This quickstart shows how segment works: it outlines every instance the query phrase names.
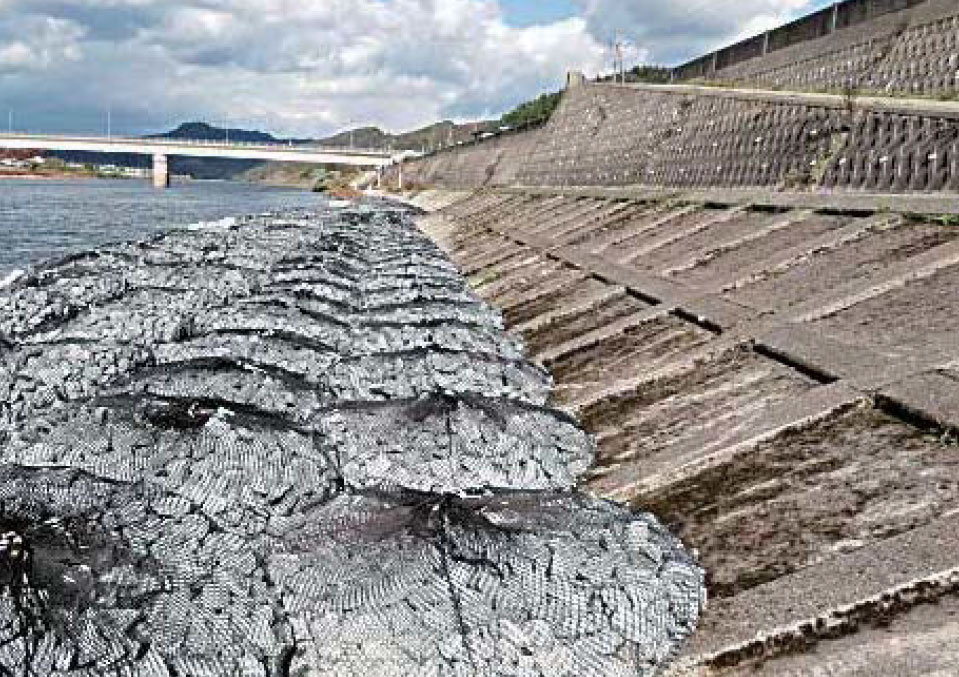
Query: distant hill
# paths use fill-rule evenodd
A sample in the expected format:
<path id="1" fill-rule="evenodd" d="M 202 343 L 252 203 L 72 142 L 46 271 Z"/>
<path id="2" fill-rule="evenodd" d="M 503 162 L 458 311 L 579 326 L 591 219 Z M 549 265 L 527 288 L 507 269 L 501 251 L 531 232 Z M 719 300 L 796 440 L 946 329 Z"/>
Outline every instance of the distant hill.
<path id="1" fill-rule="evenodd" d="M 266 132 L 236 128 L 223 128 L 214 126 L 204 122 L 188 122 L 180 124 L 176 129 L 158 134 L 148 135 L 143 138 L 161 138 L 212 141 L 224 141 L 250 143 L 279 143 L 306 144 L 315 143 L 314 139 L 304 138 L 280 138 Z"/>
<path id="2" fill-rule="evenodd" d="M 275 143 L 283 141 L 266 132 L 252 130 L 219 128 L 203 122 L 185 122 L 175 129 L 165 132 L 146 136 L 145 138 L 161 138 L 212 141 L 224 141 L 228 139 L 232 141 L 254 143 Z M 171 162 L 171 171 L 176 174 L 189 175 L 198 179 L 228 179 L 240 176 L 253 168 L 263 164 L 262 161 L 207 158 L 172 157 Z M 58 151 L 50 154 L 70 162 L 78 162 L 86 164 L 113 164 L 130 167 L 152 167 L 152 159 L 148 156 L 129 154 L 112 154 L 72 151 Z"/>
<path id="3" fill-rule="evenodd" d="M 157 134 L 149 135 L 145 138 L 162 138 L 211 141 L 232 141 L 254 143 L 275 143 L 281 141 L 271 134 L 265 132 L 231 128 L 219 128 L 203 122 L 186 122 L 173 130 Z"/>
<path id="4" fill-rule="evenodd" d="M 562 92 L 554 92 L 541 95 L 537 98 L 523 103 L 501 117 L 501 124 L 514 128 L 545 123 L 555 110 L 561 100 Z"/>
<path id="5" fill-rule="evenodd" d="M 376 127 L 364 127 L 320 139 L 280 138 L 264 131 L 217 127 L 204 122 L 195 121 L 182 123 L 176 129 L 144 137 L 214 141 L 232 141 L 250 143 L 270 143 L 317 144 L 335 147 L 349 147 L 422 151 L 448 144 L 471 139 L 474 133 L 482 133 L 496 128 L 497 122 L 488 121 L 466 124 L 456 124 L 450 121 L 443 121 L 411 132 L 396 134 L 386 132 Z M 265 163 L 261 161 L 206 158 L 172 157 L 170 170 L 176 174 L 186 174 L 198 179 L 243 179 L 268 180 L 273 163 Z M 153 161 L 149 156 L 126 154 L 110 154 L 74 151 L 57 151 L 49 154 L 67 161 L 88 164 L 111 164 L 130 167 L 150 167 Z M 308 173 L 299 166 L 296 173 Z M 276 175 L 285 174 L 276 167 Z"/>
<path id="6" fill-rule="evenodd" d="M 397 134 L 388 133 L 376 127 L 366 127 L 340 133 L 332 136 L 317 140 L 316 143 L 337 147 L 348 147 L 352 140 L 352 145 L 357 148 L 391 148 L 395 150 L 412 150 L 419 151 L 428 150 L 435 147 L 472 139 L 474 133 L 480 133 L 491 131 L 497 127 L 497 121 L 480 121 L 475 123 L 457 124 L 451 121 L 442 121 L 413 131 Z"/>
<path id="7" fill-rule="evenodd" d="M 482 133 L 494 129 L 498 125 L 493 121 L 481 121 L 476 123 L 458 124 L 451 121 L 443 121 L 410 132 L 394 134 L 372 126 L 349 130 L 327 137 L 313 139 L 301 138 L 279 138 L 266 132 L 234 128 L 226 129 L 201 122 L 185 122 L 174 130 L 149 136 L 148 138 L 160 138 L 247 142 L 252 143 L 274 143 L 311 144 L 345 148 L 350 146 L 370 149 L 420 150 L 453 142 L 469 140 L 474 133 Z"/>

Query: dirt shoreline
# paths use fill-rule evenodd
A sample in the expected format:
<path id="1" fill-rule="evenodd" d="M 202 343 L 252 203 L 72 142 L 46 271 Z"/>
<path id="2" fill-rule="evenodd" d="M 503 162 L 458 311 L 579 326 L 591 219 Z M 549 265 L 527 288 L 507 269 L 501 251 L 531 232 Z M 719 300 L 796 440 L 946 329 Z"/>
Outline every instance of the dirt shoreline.
<path id="1" fill-rule="evenodd" d="M 53 174 L 8 173 L 0 172 L 0 180 L 52 180 L 75 179 L 90 179 L 101 178 L 96 175 L 90 174 L 75 174 L 71 173 Z"/>

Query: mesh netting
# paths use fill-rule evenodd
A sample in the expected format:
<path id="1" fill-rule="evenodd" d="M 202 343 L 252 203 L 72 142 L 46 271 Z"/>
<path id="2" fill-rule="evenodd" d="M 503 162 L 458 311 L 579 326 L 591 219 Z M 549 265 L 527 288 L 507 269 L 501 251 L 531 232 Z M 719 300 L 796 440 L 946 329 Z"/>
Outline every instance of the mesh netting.
<path id="1" fill-rule="evenodd" d="M 408 214 L 380 206 L 346 211 L 249 217 L 230 226 L 176 231 L 143 243 L 114 245 L 39 267 L 0 294 L 0 675 L 417 675 L 599 677 L 654 674 L 693 630 L 703 603 L 702 571 L 654 518 L 578 493 L 574 486 L 593 461 L 593 443 L 572 420 L 548 406 L 549 374 L 524 360 L 520 343 L 502 331 L 499 315 L 476 299 L 450 262 L 414 228 Z"/>

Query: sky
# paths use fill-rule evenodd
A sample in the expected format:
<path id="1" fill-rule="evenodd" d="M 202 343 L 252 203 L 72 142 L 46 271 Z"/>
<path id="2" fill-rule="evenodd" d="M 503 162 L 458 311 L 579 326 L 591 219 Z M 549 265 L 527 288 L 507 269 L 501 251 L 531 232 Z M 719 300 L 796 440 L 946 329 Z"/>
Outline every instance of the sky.
<path id="1" fill-rule="evenodd" d="M 821 0 L 0 0 L 0 126 L 25 131 L 104 134 L 109 118 L 112 133 L 133 135 L 167 130 L 184 121 L 200 120 L 221 126 L 261 129 L 282 136 L 319 137 L 350 127 L 373 125 L 392 131 L 409 130 L 441 119 L 468 120 L 493 117 L 540 93 L 560 88 L 569 69 L 594 75 L 611 69 L 611 40 L 617 34 L 627 41 L 630 61 L 673 65 L 832 3 Z"/>

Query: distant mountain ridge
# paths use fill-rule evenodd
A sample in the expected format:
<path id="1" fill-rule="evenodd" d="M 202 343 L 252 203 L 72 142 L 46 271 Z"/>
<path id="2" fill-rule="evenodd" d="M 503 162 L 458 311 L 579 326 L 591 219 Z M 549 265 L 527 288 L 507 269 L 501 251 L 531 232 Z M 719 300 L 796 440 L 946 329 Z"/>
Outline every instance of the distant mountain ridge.
<path id="1" fill-rule="evenodd" d="M 197 121 L 181 123 L 175 130 L 149 135 L 144 138 L 160 138 L 217 141 L 230 141 L 250 143 L 275 143 L 314 144 L 335 147 L 348 147 L 405 150 L 421 150 L 471 139 L 474 133 L 482 133 L 496 129 L 496 121 L 484 121 L 466 124 L 457 124 L 451 121 L 443 121 L 410 132 L 394 134 L 372 126 L 349 130 L 330 136 L 316 139 L 306 138 L 280 138 L 266 132 L 236 128 L 224 128 Z"/>
<path id="2" fill-rule="evenodd" d="M 463 124 L 445 121 L 406 133 L 393 134 L 374 127 L 364 127 L 318 139 L 280 138 L 264 131 L 235 128 L 223 128 L 199 121 L 183 122 L 173 130 L 144 136 L 144 138 L 194 140 L 248 143 L 316 144 L 334 147 L 346 147 L 424 151 L 440 146 L 472 139 L 475 133 L 483 133 L 495 129 L 499 123 L 491 121 Z M 270 164 L 260 161 L 211 158 L 172 157 L 171 164 L 172 173 L 188 175 L 198 179 L 242 179 L 254 168 L 262 169 Z M 148 156 L 129 154 L 111 154 L 74 151 L 57 151 L 49 154 L 69 162 L 100 165 L 109 164 L 130 167 L 150 167 L 152 162 Z M 269 172 L 258 171 L 254 176 L 258 179 Z"/>
<path id="3" fill-rule="evenodd" d="M 422 151 L 452 143 L 463 142 L 473 139 L 474 133 L 482 133 L 494 130 L 499 126 L 497 121 L 480 121 L 475 123 L 459 124 L 446 120 L 409 132 L 394 134 L 386 132 L 377 127 L 365 127 L 343 132 L 318 140 L 317 143 L 337 147 L 346 147 L 350 145 L 360 148 L 391 148 L 395 150 L 405 150 Z"/>
<path id="4" fill-rule="evenodd" d="M 197 121 L 181 123 L 175 130 L 145 136 L 144 138 L 158 138 L 213 141 L 224 141 L 248 143 L 283 143 L 302 144 L 317 143 L 313 139 L 305 138 L 279 138 L 267 132 L 237 128 L 223 128 Z"/>
<path id="5" fill-rule="evenodd" d="M 259 131 L 231 128 L 219 128 L 203 122 L 185 122 L 173 130 L 157 134 L 148 135 L 144 138 L 158 138 L 213 141 L 232 141 L 256 143 L 275 143 L 281 141 L 271 134 Z"/>

